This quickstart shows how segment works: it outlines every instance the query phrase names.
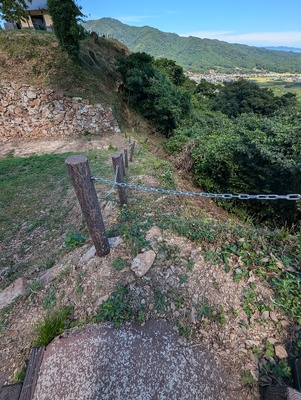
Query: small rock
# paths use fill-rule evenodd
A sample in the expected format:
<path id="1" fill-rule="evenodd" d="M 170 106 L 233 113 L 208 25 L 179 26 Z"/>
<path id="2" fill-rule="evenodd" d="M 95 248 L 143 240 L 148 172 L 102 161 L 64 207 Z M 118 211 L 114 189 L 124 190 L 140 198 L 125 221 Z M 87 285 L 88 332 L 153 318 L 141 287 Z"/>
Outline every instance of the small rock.
<path id="1" fill-rule="evenodd" d="M 131 268 L 134 273 L 139 277 L 141 277 L 145 275 L 149 270 L 152 266 L 154 262 L 156 257 L 156 253 L 152 250 L 150 250 L 146 252 L 138 255 L 132 262 Z"/>
<path id="2" fill-rule="evenodd" d="M 0 292 L 0 310 L 5 307 L 11 304 L 15 299 L 21 295 L 25 294 L 27 286 L 26 281 L 24 278 L 20 278 L 15 281 L 9 286 L 7 288 Z"/>
<path id="3" fill-rule="evenodd" d="M 95 246 L 93 246 L 81 257 L 81 261 L 84 262 L 86 262 L 90 260 L 90 259 L 96 255 L 96 251 Z"/>
<path id="4" fill-rule="evenodd" d="M 115 237 L 113 237 L 108 239 L 109 243 L 111 249 L 113 249 L 117 247 L 121 244 L 123 243 L 123 239 L 119 236 Z"/>
<path id="5" fill-rule="evenodd" d="M 288 357 L 287 351 L 286 350 L 283 346 L 279 345 L 275 345 L 277 346 L 274 346 L 275 350 L 275 355 L 280 359 L 284 359 Z"/>
<path id="6" fill-rule="evenodd" d="M 278 321 L 278 319 L 275 313 L 273 312 L 268 313 L 270 314 L 270 319 L 275 322 L 277 323 Z"/>
<path id="7" fill-rule="evenodd" d="M 282 327 L 285 328 L 286 328 L 291 324 L 286 320 L 281 320 L 280 322 Z"/>
<path id="8" fill-rule="evenodd" d="M 269 316 L 269 311 L 264 311 L 261 316 L 262 321 L 263 320 L 267 320 L 268 319 L 270 315 Z"/>
<path id="9" fill-rule="evenodd" d="M 58 264 L 45 271 L 42 272 L 40 277 L 38 279 L 41 284 L 46 285 L 48 284 L 56 278 L 59 274 L 65 270 L 69 269 L 68 268 L 65 264 Z"/>
<path id="10" fill-rule="evenodd" d="M 100 297 L 96 303 L 97 306 L 99 306 L 104 302 L 108 300 L 109 296 L 110 295 L 106 295 L 101 297 Z"/>
<path id="11" fill-rule="evenodd" d="M 253 340 L 246 340 L 245 343 L 246 348 L 252 348 L 258 346 L 258 342 Z"/>

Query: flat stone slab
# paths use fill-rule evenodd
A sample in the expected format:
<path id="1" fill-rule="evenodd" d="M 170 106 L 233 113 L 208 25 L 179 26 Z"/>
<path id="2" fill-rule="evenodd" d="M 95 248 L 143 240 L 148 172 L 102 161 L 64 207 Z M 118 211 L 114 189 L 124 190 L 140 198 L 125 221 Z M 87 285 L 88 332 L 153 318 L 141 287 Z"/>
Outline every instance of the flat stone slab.
<path id="1" fill-rule="evenodd" d="M 143 326 L 136 323 L 126 323 L 118 329 L 114 329 L 112 323 L 95 324 L 87 325 L 81 330 L 74 330 L 57 339 L 46 348 L 43 359 L 33 400 L 72 400 L 76 399 L 87 400 L 94 400 L 98 399 L 107 400 L 184 400 L 244 400 L 243 395 L 238 392 L 231 392 L 227 387 L 227 377 L 222 369 L 217 367 L 207 352 L 201 349 L 199 345 L 184 341 L 179 336 L 167 322 L 162 320 L 150 320 Z"/>
<path id="2" fill-rule="evenodd" d="M 26 292 L 27 284 L 25 279 L 24 278 L 20 278 L 15 281 L 12 284 L 2 291 L 0 291 L 0 310 L 6 307 L 12 303 L 15 299 L 21 295 L 24 295 Z"/>

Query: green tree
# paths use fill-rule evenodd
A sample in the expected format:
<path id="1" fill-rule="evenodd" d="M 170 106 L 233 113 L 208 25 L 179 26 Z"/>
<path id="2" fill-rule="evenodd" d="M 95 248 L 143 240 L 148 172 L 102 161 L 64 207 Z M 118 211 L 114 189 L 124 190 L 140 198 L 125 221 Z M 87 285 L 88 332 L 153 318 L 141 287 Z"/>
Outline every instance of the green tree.
<path id="1" fill-rule="evenodd" d="M 196 86 L 195 93 L 203 96 L 208 98 L 212 98 L 215 97 L 220 87 L 220 85 L 216 85 L 212 83 L 205 80 L 206 79 L 201 79 L 200 83 Z"/>
<path id="2" fill-rule="evenodd" d="M 231 82 L 225 82 L 223 86 L 219 89 L 219 93 L 214 99 L 212 104 L 213 110 L 219 110 L 230 117 L 236 117 L 241 114 L 246 113 L 252 113 L 264 115 L 271 115 L 279 108 L 279 104 L 275 101 L 278 100 L 270 89 L 261 88 L 256 84 L 240 78 L 239 80 Z"/>
<path id="3" fill-rule="evenodd" d="M 151 85 L 151 82 L 154 77 L 155 73 L 153 66 L 153 57 L 143 52 L 131 53 L 128 57 L 123 56 L 118 59 L 118 69 L 122 76 L 124 89 L 128 97 L 128 101 L 130 104 L 139 108 L 139 106 L 145 99 L 147 97 L 146 92 L 147 87 Z"/>
<path id="4" fill-rule="evenodd" d="M 166 136 L 170 136 L 171 132 L 179 123 L 181 118 L 186 118 L 190 112 L 190 94 L 172 83 L 166 74 L 155 68 L 154 58 L 144 52 L 140 53 L 133 53 L 127 57 L 123 57 L 119 59 L 119 71 L 122 77 L 124 90 L 129 103 L 147 118 L 152 121 L 157 128 L 163 132 Z"/>
<path id="5" fill-rule="evenodd" d="M 73 0 L 47 0 L 47 4 L 49 12 L 52 18 L 54 31 L 57 38 L 62 49 L 68 52 L 70 57 L 75 60 L 78 58 L 79 50 L 79 41 L 84 35 L 84 29 L 79 23 L 84 16 L 81 11 L 81 8 L 77 6 Z"/>
<path id="6" fill-rule="evenodd" d="M 28 7 L 26 0 L 3 0 L 0 4 L 0 16 L 1 18 L 6 20 L 12 22 L 20 23 L 21 19 L 27 19 L 26 10 Z M 31 3 L 32 1 L 30 0 L 27 2 Z"/>
<path id="7" fill-rule="evenodd" d="M 175 63 L 173 60 L 168 60 L 170 59 L 162 58 L 164 59 L 159 59 L 154 61 L 154 66 L 160 71 L 166 74 L 172 83 L 177 86 L 180 86 L 185 82 L 186 78 L 183 71 L 183 68 Z"/>

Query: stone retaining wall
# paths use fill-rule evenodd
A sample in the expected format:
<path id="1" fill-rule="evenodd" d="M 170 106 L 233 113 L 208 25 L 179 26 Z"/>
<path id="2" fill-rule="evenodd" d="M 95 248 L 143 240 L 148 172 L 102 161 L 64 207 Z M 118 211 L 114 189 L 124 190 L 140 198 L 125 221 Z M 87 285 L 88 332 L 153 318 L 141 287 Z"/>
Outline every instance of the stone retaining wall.
<path id="1" fill-rule="evenodd" d="M 80 98 L 69 98 L 50 89 L 43 89 L 30 86 L 13 83 L 0 83 L 0 137 L 3 140 L 8 140 L 12 138 L 33 138 L 59 136 L 65 136 L 83 133 L 87 132 L 95 134 L 110 131 L 119 132 L 119 128 L 110 108 L 104 109 L 101 104 L 90 105 L 88 100 Z"/>

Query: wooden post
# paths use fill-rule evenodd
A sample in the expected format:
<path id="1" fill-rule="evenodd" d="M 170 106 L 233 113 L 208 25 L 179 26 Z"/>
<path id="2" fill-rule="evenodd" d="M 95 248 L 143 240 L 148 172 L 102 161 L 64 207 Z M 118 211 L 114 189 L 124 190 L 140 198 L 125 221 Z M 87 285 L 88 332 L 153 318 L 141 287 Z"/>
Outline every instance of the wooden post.
<path id="1" fill-rule="evenodd" d="M 124 163 L 126 168 L 128 168 L 128 150 L 126 149 L 124 149 Z"/>
<path id="2" fill-rule="evenodd" d="M 129 134 L 129 143 L 131 143 L 131 136 Z"/>
<path id="3" fill-rule="evenodd" d="M 130 162 L 134 161 L 133 160 L 133 156 L 135 147 L 135 143 L 137 142 L 134 141 L 131 146 L 130 149 Z"/>
<path id="4" fill-rule="evenodd" d="M 114 169 L 114 173 L 116 173 L 117 166 L 118 166 L 118 170 L 116 182 L 120 183 L 124 183 L 123 164 L 123 158 L 122 154 L 118 153 L 116 153 L 112 155 L 112 160 Z M 126 189 L 127 188 L 118 186 L 118 189 L 119 197 L 121 205 L 127 204 L 127 198 Z"/>
<path id="5" fill-rule="evenodd" d="M 98 200 L 95 188 L 91 178 L 91 174 L 87 157 L 80 155 L 76 155 L 67 158 L 65 162 L 70 176 L 79 202 L 90 234 L 96 249 L 96 254 L 99 256 L 104 256 L 110 253 L 110 248 L 104 225 Z"/>
<path id="6" fill-rule="evenodd" d="M 120 153 L 121 164 L 124 178 L 126 174 L 125 170 L 125 167 L 124 158 L 122 153 Z"/>

